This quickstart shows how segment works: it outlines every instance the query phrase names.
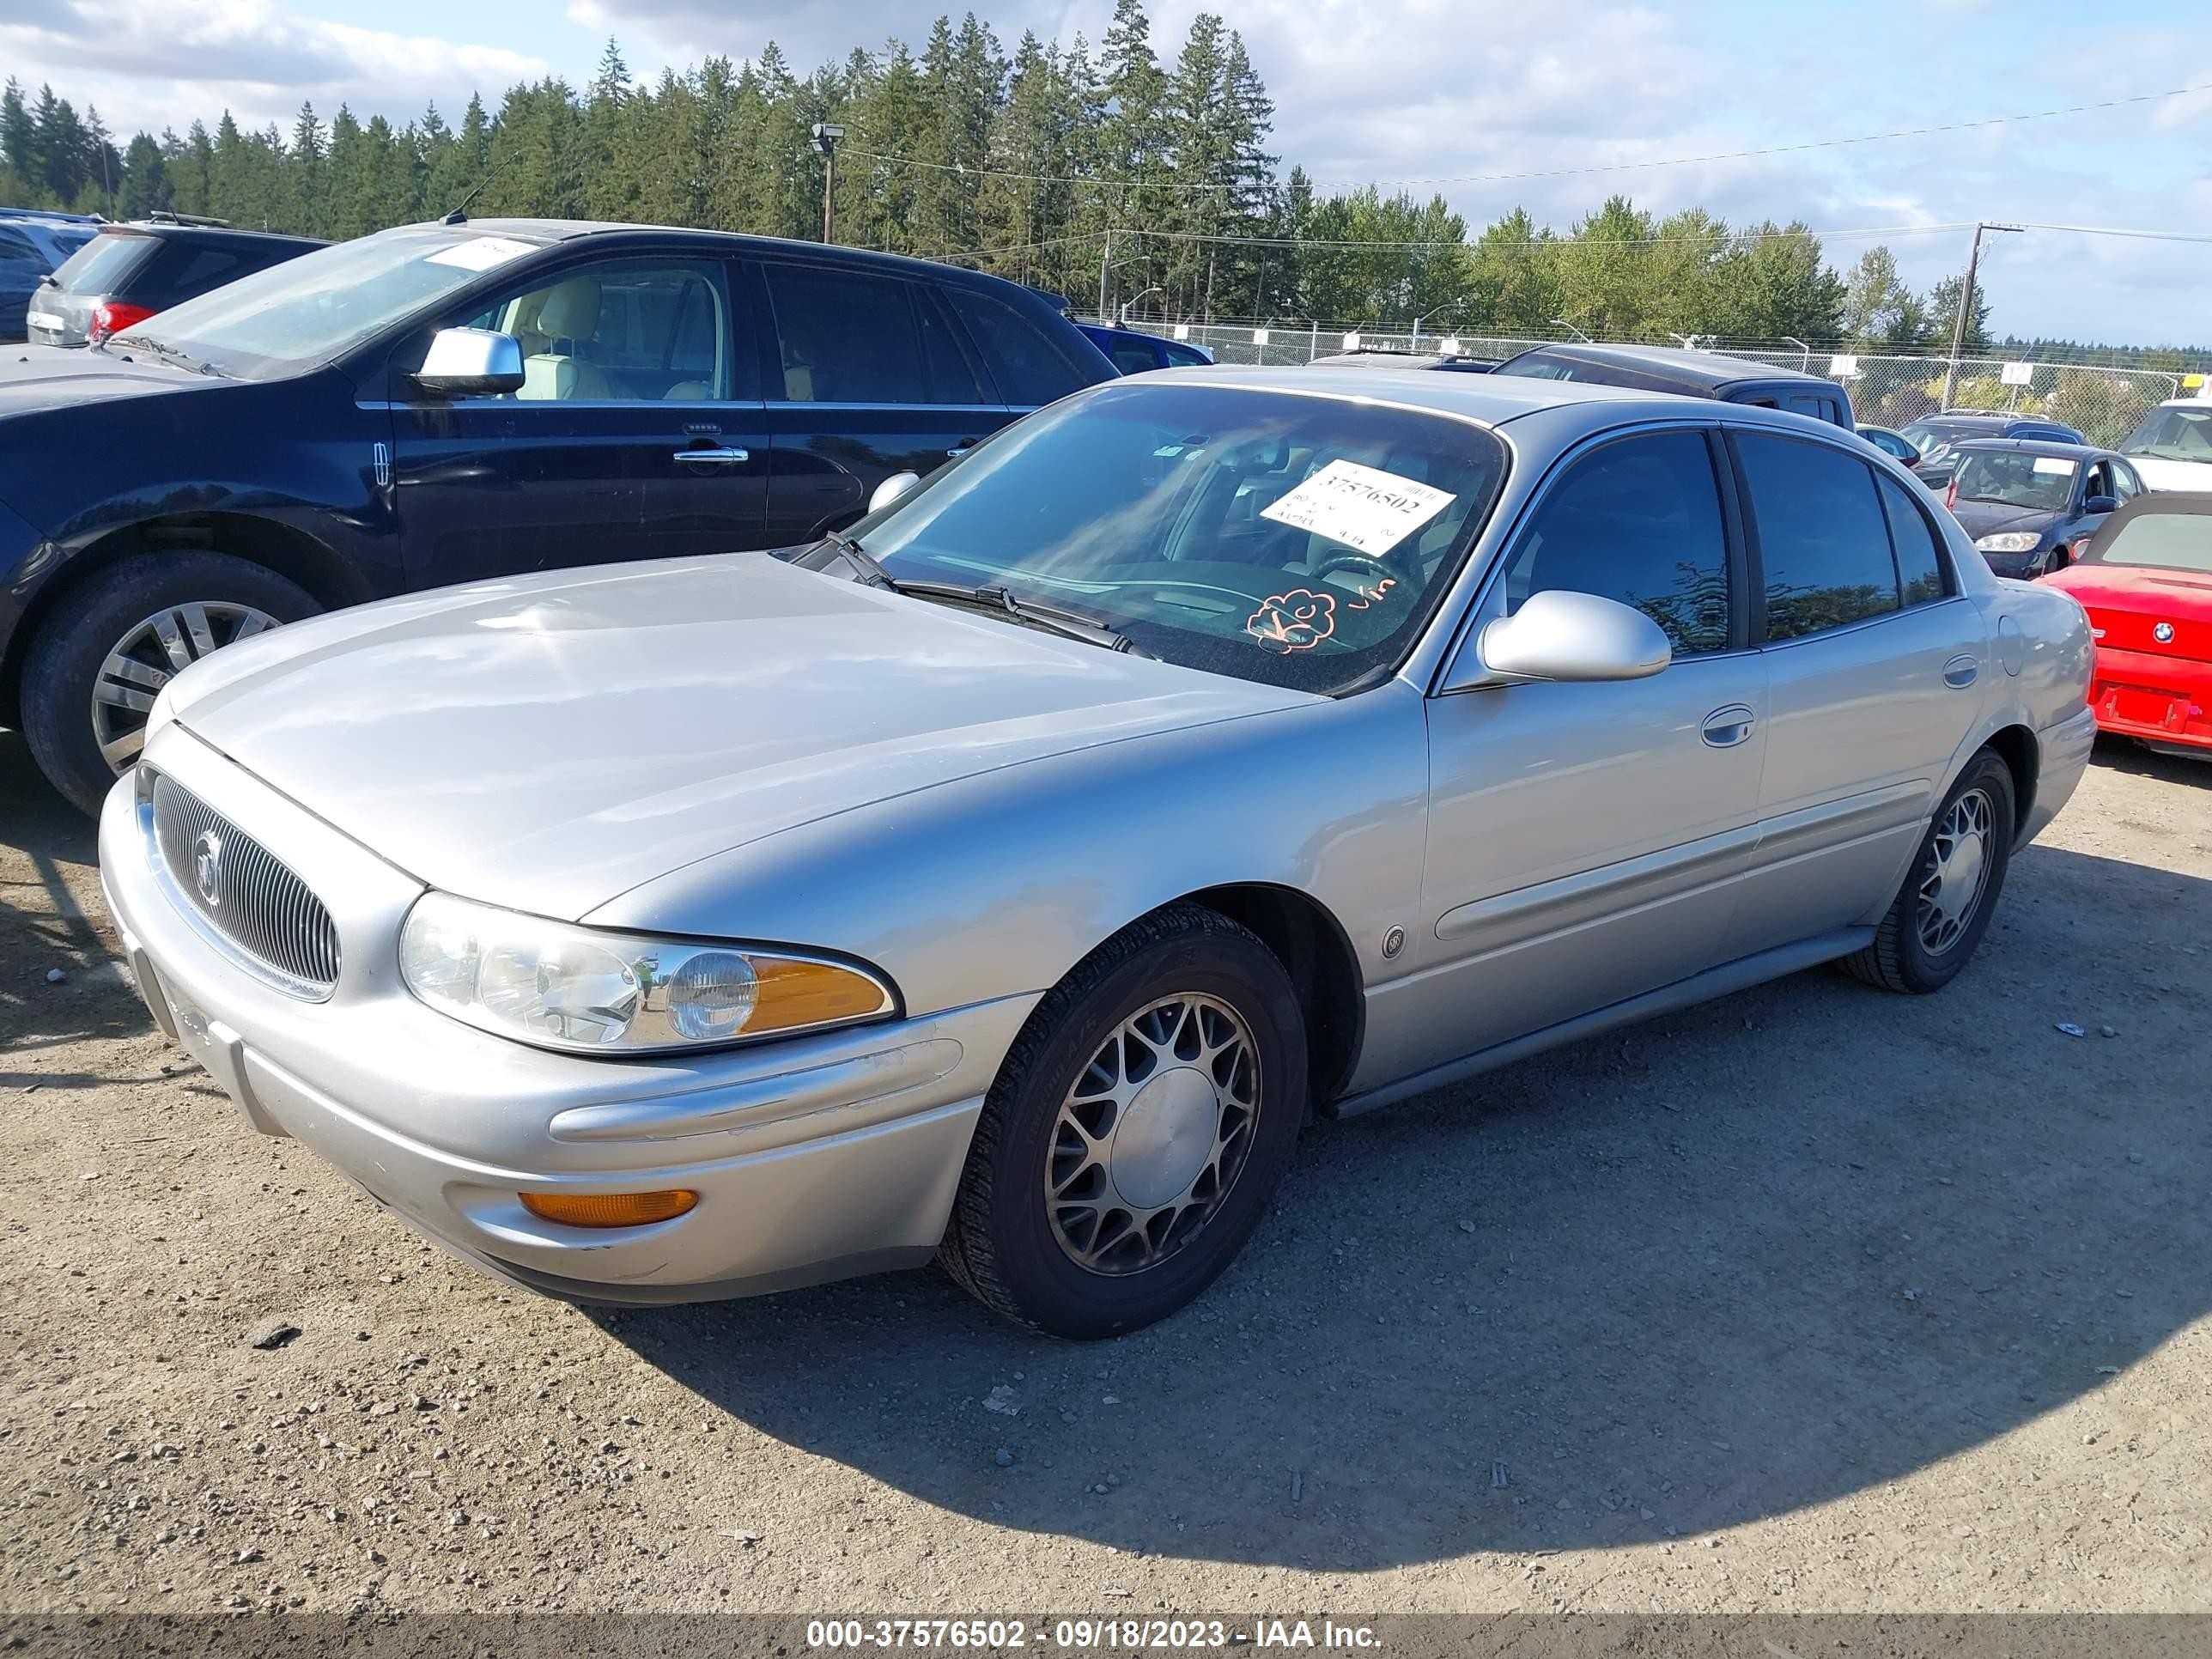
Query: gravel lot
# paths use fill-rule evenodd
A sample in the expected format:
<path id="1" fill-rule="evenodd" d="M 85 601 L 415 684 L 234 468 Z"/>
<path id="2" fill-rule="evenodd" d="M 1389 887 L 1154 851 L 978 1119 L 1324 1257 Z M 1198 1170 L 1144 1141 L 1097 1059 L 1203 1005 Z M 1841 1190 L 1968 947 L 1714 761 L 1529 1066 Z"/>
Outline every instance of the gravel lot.
<path id="1" fill-rule="evenodd" d="M 2045 842 L 2021 858 L 1978 960 L 1945 995 L 1911 1001 L 1814 972 L 1315 1133 L 1247 1256 L 1199 1306 L 1147 1333 L 1094 1347 L 1032 1340 L 1000 1327 L 933 1273 L 878 1279 L 759 1301 L 644 1313 L 587 1312 L 503 1289 L 421 1243 L 291 1143 L 258 1137 L 199 1072 L 160 1040 L 112 961 L 88 831 L 40 784 L 17 737 L 0 737 L 0 1611 L 506 1608 L 1241 1614 L 1393 1611 L 2207 1610 L 2212 1601 L 2212 768 L 2107 749 Z M 272 1319 L 299 1332 L 273 1348 L 248 1343 Z"/>

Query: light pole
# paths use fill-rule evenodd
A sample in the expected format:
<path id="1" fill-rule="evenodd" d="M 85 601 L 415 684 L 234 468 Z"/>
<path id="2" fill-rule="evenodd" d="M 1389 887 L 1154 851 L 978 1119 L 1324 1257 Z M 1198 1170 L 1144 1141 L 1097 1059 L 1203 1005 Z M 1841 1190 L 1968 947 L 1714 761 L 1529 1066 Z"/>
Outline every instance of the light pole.
<path id="1" fill-rule="evenodd" d="M 1796 337 L 1784 336 L 1781 337 L 1789 343 L 1798 347 L 1801 352 L 1801 373 L 1808 369 L 1810 348 L 1808 344 Z"/>
<path id="2" fill-rule="evenodd" d="M 1153 294 L 1164 294 L 1165 289 L 1154 284 L 1121 303 L 1117 313 L 1117 326 L 1126 327 L 1128 320 L 1128 313 L 1134 304 Z"/>
<path id="3" fill-rule="evenodd" d="M 1668 331 L 1669 337 L 1673 339 L 1686 350 L 1695 350 L 1699 337 L 1695 334 L 1684 335 Z"/>
<path id="4" fill-rule="evenodd" d="M 1593 343 L 1591 337 L 1577 326 L 1563 317 L 1556 317 L 1551 320 L 1555 325 L 1567 329 L 1575 335 L 1577 339 L 1585 343 Z"/>
<path id="5" fill-rule="evenodd" d="M 2016 225 L 1977 222 L 1960 295 L 1950 354 L 1947 367 L 1941 406 L 1947 410 L 1951 405 L 1959 362 L 1975 291 L 1980 241 L 1984 230 L 2020 234 L 2025 228 Z"/>
<path id="6" fill-rule="evenodd" d="M 834 204 L 836 144 L 845 136 L 846 129 L 842 124 L 816 123 L 811 128 L 813 144 L 824 158 L 824 177 L 822 219 L 822 241 L 825 244 L 834 243 Z"/>
<path id="7" fill-rule="evenodd" d="M 1413 323 L 1411 345 L 1413 350 L 1418 354 L 1422 323 L 1427 319 L 1444 313 L 1468 302 L 1468 296 L 1460 296 L 1433 308 L 1428 313 L 1417 315 Z"/>

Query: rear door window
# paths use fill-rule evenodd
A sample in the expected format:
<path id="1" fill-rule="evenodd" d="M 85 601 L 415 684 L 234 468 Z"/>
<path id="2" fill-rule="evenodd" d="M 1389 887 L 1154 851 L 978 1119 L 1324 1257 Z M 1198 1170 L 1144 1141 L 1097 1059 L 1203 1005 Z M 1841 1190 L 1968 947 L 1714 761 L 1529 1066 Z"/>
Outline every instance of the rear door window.
<path id="1" fill-rule="evenodd" d="M 1763 568 L 1766 640 L 1775 642 L 1805 636 L 1897 611 L 1900 605 L 1899 579 L 1872 466 L 1825 443 L 1742 431 L 1735 438 Z"/>
<path id="2" fill-rule="evenodd" d="M 1947 587 L 1935 532 L 1923 510 L 1905 489 L 1887 476 L 1876 475 L 1894 553 L 1903 602 L 1906 606 L 1944 598 Z"/>
<path id="3" fill-rule="evenodd" d="M 1002 397 L 1008 404 L 1025 408 L 1042 405 L 1080 388 L 1094 378 L 1061 341 L 1054 339 L 1034 319 L 994 296 L 962 288 L 947 287 L 944 294 L 973 338 Z"/>
<path id="4" fill-rule="evenodd" d="M 780 362 L 769 386 L 772 401 L 918 406 L 979 402 L 981 393 L 956 342 L 933 309 L 918 304 L 915 285 L 902 278 L 863 271 L 770 261 L 763 270 L 775 320 Z"/>

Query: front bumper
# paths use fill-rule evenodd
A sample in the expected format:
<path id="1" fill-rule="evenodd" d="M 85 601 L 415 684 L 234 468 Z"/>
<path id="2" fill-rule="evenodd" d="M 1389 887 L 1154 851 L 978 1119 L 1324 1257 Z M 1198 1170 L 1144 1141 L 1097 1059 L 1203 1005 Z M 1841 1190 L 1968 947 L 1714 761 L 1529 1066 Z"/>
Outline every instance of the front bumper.
<path id="1" fill-rule="evenodd" d="M 2212 662 L 2098 646 L 2088 702 L 2100 731 L 2178 747 L 2212 749 Z"/>
<path id="2" fill-rule="evenodd" d="M 345 951 L 337 988 L 325 1001 L 306 1001 L 269 985 L 218 946 L 172 883 L 144 828 L 131 779 L 110 793 L 100 825 L 101 879 L 133 973 L 156 1021 L 207 1069 L 258 1129 L 297 1139 L 422 1232 L 507 1279 L 574 1299 L 643 1304 L 757 1293 L 927 1260 L 942 1236 L 983 1095 L 1036 998 L 1026 994 L 901 1020 L 712 1054 L 616 1060 L 553 1054 L 476 1030 L 421 1005 L 398 981 L 397 928 L 422 887 L 173 726 L 150 741 L 146 757 L 288 862 L 330 907 Z M 540 1220 L 520 1206 L 520 1192 L 610 1193 L 676 1188 L 700 1193 L 689 1214 L 634 1229 L 586 1230 Z"/>

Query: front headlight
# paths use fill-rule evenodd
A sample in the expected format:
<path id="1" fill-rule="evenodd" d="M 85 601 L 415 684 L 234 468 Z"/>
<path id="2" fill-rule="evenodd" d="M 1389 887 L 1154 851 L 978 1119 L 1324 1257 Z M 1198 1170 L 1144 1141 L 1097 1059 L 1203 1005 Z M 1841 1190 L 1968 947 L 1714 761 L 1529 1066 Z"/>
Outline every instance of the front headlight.
<path id="1" fill-rule="evenodd" d="M 1986 552 L 2014 553 L 2029 551 L 2039 546 L 2043 539 L 2042 532 L 2014 532 L 1995 533 L 1978 538 L 1974 544 L 1978 550 Z"/>
<path id="2" fill-rule="evenodd" d="M 434 1008 L 486 1030 L 541 1047 L 592 1054 L 681 1051 L 835 1026 L 890 1013 L 896 1003 L 888 981 L 859 967 L 820 958 L 746 946 L 629 935 L 540 919 L 433 892 L 416 902 L 403 927 L 399 950 L 403 978 L 414 994 Z"/>

